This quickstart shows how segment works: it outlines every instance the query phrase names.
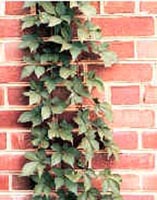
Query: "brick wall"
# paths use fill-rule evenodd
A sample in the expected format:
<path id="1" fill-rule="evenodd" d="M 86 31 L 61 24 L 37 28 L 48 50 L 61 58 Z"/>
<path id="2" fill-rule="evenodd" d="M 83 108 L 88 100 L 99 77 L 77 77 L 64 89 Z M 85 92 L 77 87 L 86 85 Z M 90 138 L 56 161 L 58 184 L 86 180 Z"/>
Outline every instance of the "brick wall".
<path id="1" fill-rule="evenodd" d="M 121 174 L 123 178 L 122 191 L 125 200 L 157 200 L 157 115 L 157 1 L 126 1 L 106 1 L 93 3 L 97 9 L 97 15 L 93 17 L 93 21 L 101 26 L 105 41 L 109 41 L 110 45 L 110 49 L 116 51 L 119 56 L 119 61 L 112 68 L 106 69 L 98 68 L 101 64 L 87 65 L 91 68 L 94 68 L 101 77 L 106 81 L 105 86 L 105 92 L 102 98 L 105 98 L 112 103 L 114 115 L 114 136 L 121 149 L 120 160 L 116 163 L 111 164 L 115 171 Z M 24 161 L 23 154 L 31 148 L 29 136 L 29 129 L 16 122 L 20 112 L 28 109 L 28 101 L 22 96 L 22 92 L 27 88 L 28 84 L 20 80 L 20 74 L 23 63 L 21 61 L 22 53 L 18 48 L 21 34 L 20 27 L 20 18 L 28 11 L 22 11 L 22 2 L 1 2 L 0 5 L 0 105 L 0 200 L 28 200 L 31 193 L 31 186 L 28 180 L 18 177 Z M 92 164 L 95 169 L 100 169 L 105 167 L 104 154 L 97 154 L 93 160 Z"/>

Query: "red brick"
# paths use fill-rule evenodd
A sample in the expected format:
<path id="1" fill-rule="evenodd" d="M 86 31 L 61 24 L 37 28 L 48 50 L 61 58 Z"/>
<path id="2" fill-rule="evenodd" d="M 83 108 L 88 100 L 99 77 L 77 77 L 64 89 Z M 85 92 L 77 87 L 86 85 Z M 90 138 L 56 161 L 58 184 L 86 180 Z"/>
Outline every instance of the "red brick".
<path id="1" fill-rule="evenodd" d="M 138 140 L 137 133 L 133 131 L 128 132 L 124 131 L 123 132 L 121 131 L 119 132 L 114 132 L 113 137 L 114 137 L 114 141 L 117 143 L 121 150 L 122 149 L 137 149 L 138 144 Z"/>
<path id="2" fill-rule="evenodd" d="M 29 103 L 28 98 L 26 98 L 23 94 L 25 90 L 26 92 L 26 88 L 24 87 L 9 87 L 8 90 L 8 100 L 10 105 L 28 105 Z"/>
<path id="3" fill-rule="evenodd" d="M 157 104 L 157 87 L 153 86 L 146 86 L 145 88 L 144 99 L 144 103 L 153 104 Z"/>
<path id="4" fill-rule="evenodd" d="M 140 189 L 140 183 L 139 176 L 134 174 L 124 174 L 126 175 L 121 175 L 122 179 L 121 189 L 124 190 L 136 190 Z"/>
<path id="5" fill-rule="evenodd" d="M 0 200 L 16 200 L 14 199 L 19 200 L 31 200 L 32 199 L 30 195 L 19 195 L 15 194 L 9 195 L 1 195 L 0 193 Z"/>
<path id="6" fill-rule="evenodd" d="M 150 36 L 154 34 L 154 21 L 152 17 L 126 17 L 108 18 L 104 18 L 100 17 L 98 18 L 93 18 L 93 22 L 101 27 L 102 33 L 105 36 Z"/>
<path id="7" fill-rule="evenodd" d="M 25 162 L 24 156 L 20 155 L 12 154 L 13 155 L 9 154 L 5 154 L 5 153 L 2 155 L 0 155 L 0 170 L 21 170 Z"/>
<path id="8" fill-rule="evenodd" d="M 7 67 L 3 66 L 0 66 L 0 83 L 16 82 L 19 82 L 20 81 L 21 71 L 22 68 L 17 66 L 5 66 Z"/>
<path id="9" fill-rule="evenodd" d="M 134 57 L 134 43 L 133 41 L 125 42 L 117 41 L 113 41 L 115 42 L 111 42 L 109 45 L 109 49 L 113 51 L 117 54 L 118 58 L 130 58 Z"/>
<path id="10" fill-rule="evenodd" d="M 130 1 L 126 2 L 128 1 L 124 2 L 124 1 L 115 2 L 117 1 L 113 1 L 111 2 L 104 2 L 104 10 L 105 12 L 110 14 L 117 13 L 133 13 L 134 11 L 134 9 L 135 3 Z"/>
<path id="11" fill-rule="evenodd" d="M 139 103 L 139 99 L 140 95 L 139 86 L 119 86 L 121 87 L 115 86 L 117 87 L 112 87 L 111 89 L 111 93 L 112 97 L 111 95 L 112 103 L 115 104 L 131 104 L 129 105 L 133 104 L 137 104 Z"/>
<path id="12" fill-rule="evenodd" d="M 22 54 L 23 56 L 21 49 L 20 51 L 19 46 L 20 42 L 8 42 L 10 43 L 5 43 L 5 57 L 6 61 L 17 61 L 22 59 Z"/>
<path id="13" fill-rule="evenodd" d="M 106 161 L 106 154 L 101 153 L 96 153 L 92 162 L 92 167 L 95 169 L 103 169 L 110 166 L 115 169 L 134 169 L 134 170 L 138 169 L 142 170 L 143 169 L 153 169 L 155 166 L 155 159 L 154 155 L 150 153 L 140 154 L 136 153 L 138 154 L 133 153 L 129 154 L 121 154 L 119 160 L 120 161 L 115 161 L 111 162 L 110 160 L 110 163 Z"/>
<path id="14" fill-rule="evenodd" d="M 6 134 L 4 133 L 0 133 L 0 150 L 3 149 L 7 148 L 6 147 Z"/>
<path id="15" fill-rule="evenodd" d="M 12 178 L 12 189 L 15 190 L 28 190 L 32 189 L 32 187 L 30 179 L 26 177 L 19 177 L 19 175 L 13 175 Z"/>
<path id="16" fill-rule="evenodd" d="M 155 200 L 153 195 L 144 195 L 146 194 L 142 195 L 135 195 L 129 194 L 131 195 L 126 195 L 122 196 L 124 197 L 124 200 Z"/>
<path id="17" fill-rule="evenodd" d="M 0 37 L 19 37 L 21 35 L 20 20 L 16 19 L 1 19 L 0 22 Z"/>
<path id="18" fill-rule="evenodd" d="M 155 40 L 151 41 L 153 40 L 149 41 L 150 40 L 144 40 L 142 41 L 138 41 L 137 44 L 137 54 L 138 58 L 156 58 L 157 56 L 157 41 Z"/>
<path id="19" fill-rule="evenodd" d="M 106 68 L 102 65 L 91 65 L 90 64 L 89 69 L 96 71 L 97 75 L 101 77 L 104 81 L 119 81 L 136 82 L 141 82 L 150 81 L 152 77 L 152 70 L 151 65 L 147 64 L 115 64 L 110 68 Z"/>
<path id="20" fill-rule="evenodd" d="M 24 127 L 24 124 L 18 123 L 17 121 L 21 113 L 20 111 L 0 111 L 0 127 L 3 128 L 17 128 Z"/>
<path id="21" fill-rule="evenodd" d="M 32 148 L 31 141 L 31 137 L 30 133 L 12 133 L 11 136 L 11 145 L 12 149 L 30 149 Z"/>
<path id="22" fill-rule="evenodd" d="M 156 1 L 152 1 L 146 2 L 142 1 L 141 3 L 140 1 L 140 11 L 150 13 L 156 14 L 157 12 L 157 2 Z"/>
<path id="23" fill-rule="evenodd" d="M 0 190 L 8 190 L 9 188 L 9 177 L 6 175 L 0 175 Z"/>
<path id="24" fill-rule="evenodd" d="M 28 10 L 27 9 L 23 9 L 23 2 L 22 1 L 20 2 L 21 1 L 16 2 L 10 1 L 12 2 L 6 2 L 6 7 L 5 14 L 10 15 L 20 15 L 28 13 Z"/>
<path id="25" fill-rule="evenodd" d="M 149 110 L 115 110 L 114 113 L 114 127 L 122 127 L 139 128 L 150 128 L 154 126 L 154 112 Z"/>
<path id="26" fill-rule="evenodd" d="M 143 175 L 142 180 L 143 188 L 144 190 L 157 191 L 157 174 L 151 174 L 153 175 L 145 174 L 147 175 Z"/>
<path id="27" fill-rule="evenodd" d="M 0 88 L 0 105 L 3 105 L 4 103 L 4 92 L 2 88 Z"/>
<path id="28" fill-rule="evenodd" d="M 157 149 L 157 132 L 143 132 L 142 137 L 142 146 L 145 148 Z"/>

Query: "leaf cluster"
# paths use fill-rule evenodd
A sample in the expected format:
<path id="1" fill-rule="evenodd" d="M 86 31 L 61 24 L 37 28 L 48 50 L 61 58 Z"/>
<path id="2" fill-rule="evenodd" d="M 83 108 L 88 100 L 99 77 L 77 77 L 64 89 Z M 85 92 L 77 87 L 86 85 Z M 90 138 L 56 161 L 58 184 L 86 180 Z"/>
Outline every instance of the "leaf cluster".
<path id="1" fill-rule="evenodd" d="M 30 177 L 34 183 L 34 189 L 33 200 L 48 200 L 53 199 L 51 195 L 53 190 L 59 200 L 71 199 L 76 200 L 121 199 L 120 192 L 120 184 L 121 180 L 118 174 L 112 174 L 110 170 L 106 169 L 102 172 L 96 173 L 90 166 L 95 153 L 102 150 L 108 155 L 107 160 L 113 156 L 118 157 L 119 150 L 113 139 L 111 130 L 107 123 L 112 121 L 112 114 L 110 105 L 106 102 L 100 102 L 97 98 L 93 98 L 92 93 L 93 89 L 104 90 L 104 84 L 101 78 L 96 75 L 94 71 L 85 71 L 79 63 L 82 52 L 86 52 L 89 54 L 96 54 L 103 60 L 106 67 L 115 62 L 116 58 L 115 54 L 109 51 L 106 43 L 99 44 L 94 41 L 102 39 L 101 31 L 99 27 L 91 23 L 90 18 L 97 13 L 94 8 L 87 2 L 63 2 L 59 1 L 57 2 L 26 2 L 25 7 L 29 8 L 33 6 L 37 8 L 37 13 L 34 15 L 29 15 L 23 18 L 22 28 L 25 32 L 20 47 L 25 50 L 26 55 L 23 59 L 25 63 L 21 76 L 22 79 L 31 81 L 29 90 L 23 94 L 29 98 L 29 103 L 32 108 L 30 111 L 23 112 L 19 118 L 19 123 L 30 123 L 32 139 L 32 143 L 34 151 L 26 153 L 25 157 L 29 162 L 25 164 L 22 171 L 22 175 Z M 102 192 L 93 186 L 92 180 L 101 176 L 102 188 Z M 74 115 L 71 120 L 64 117 L 64 113 L 69 113 L 71 108 L 74 108 Z M 85 98 L 91 101 L 92 105 L 84 105 Z M 83 14 L 84 18 L 80 18 L 79 13 Z M 60 88 L 65 91 L 60 93 Z"/>

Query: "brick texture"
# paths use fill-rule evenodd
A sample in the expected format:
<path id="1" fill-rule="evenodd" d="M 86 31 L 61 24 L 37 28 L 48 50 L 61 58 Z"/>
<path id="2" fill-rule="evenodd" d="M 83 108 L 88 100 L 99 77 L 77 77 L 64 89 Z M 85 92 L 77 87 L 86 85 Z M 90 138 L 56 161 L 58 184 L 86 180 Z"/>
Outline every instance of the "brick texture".
<path id="1" fill-rule="evenodd" d="M 108 18 L 103 18 L 99 17 L 101 18 L 93 18 L 93 22 L 101 27 L 103 35 L 106 36 L 150 36 L 154 35 L 155 30 L 154 29 L 154 23 L 153 18 L 149 17 L 126 17 Z"/>
<path id="2" fill-rule="evenodd" d="M 129 2 L 119 1 L 106 2 L 108 1 L 104 2 L 104 9 L 105 13 L 113 14 L 116 13 L 132 13 L 134 12 L 135 2 L 127 1 Z"/>
<path id="3" fill-rule="evenodd" d="M 111 102 L 113 110 L 113 122 L 111 126 L 113 129 L 113 138 L 120 148 L 120 159 L 117 161 L 113 160 L 107 161 L 105 152 L 97 152 L 94 157 L 91 164 L 96 170 L 100 170 L 109 167 L 120 173 L 123 179 L 121 189 L 124 200 L 157 200 L 157 155 L 156 157 L 157 144 L 157 66 L 157 1 L 133 0 L 106 0 L 104 1 L 91 1 L 97 11 L 96 15 L 92 17 L 92 21 L 101 27 L 104 38 L 108 42 L 110 50 L 116 52 L 118 56 L 118 61 L 110 68 L 105 68 L 101 61 L 94 61 L 81 64 L 87 66 L 89 70 L 94 70 L 104 81 L 105 90 L 101 93 L 93 89 L 93 96 Z M 34 185 L 25 177 L 19 177 L 20 172 L 25 161 L 24 154 L 27 151 L 32 150 L 31 139 L 31 134 L 29 128 L 29 124 L 23 125 L 19 124 L 17 120 L 21 112 L 28 109 L 28 99 L 21 94 L 27 90 L 27 79 L 23 81 L 20 78 L 21 71 L 23 66 L 22 58 L 23 54 L 19 47 L 22 33 L 20 19 L 31 12 L 27 9 L 23 10 L 23 1 L 2 1 L 0 4 L 0 63 L 0 200 L 31 200 L 30 191 Z M 101 190 L 101 180 L 93 180 L 93 185 Z M 69 113 L 62 116 L 70 121 L 74 113 Z M 91 102 L 84 99 L 84 103 L 91 105 Z"/>

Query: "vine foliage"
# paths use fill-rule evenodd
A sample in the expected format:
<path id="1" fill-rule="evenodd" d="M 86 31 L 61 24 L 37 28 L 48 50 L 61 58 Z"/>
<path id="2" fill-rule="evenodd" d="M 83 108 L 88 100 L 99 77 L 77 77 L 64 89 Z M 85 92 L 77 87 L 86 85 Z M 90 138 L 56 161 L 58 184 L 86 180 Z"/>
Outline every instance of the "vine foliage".
<path id="1" fill-rule="evenodd" d="M 111 128 L 108 125 L 112 119 L 112 114 L 110 106 L 107 102 L 103 102 L 96 98 L 92 95 L 95 88 L 100 91 L 104 91 L 104 84 L 101 78 L 96 75 L 94 71 L 89 69 L 83 60 L 99 59 L 103 60 L 106 68 L 116 61 L 116 56 L 113 52 L 109 51 L 106 43 L 100 42 L 102 37 L 100 28 L 91 22 L 91 16 L 96 14 L 95 8 L 86 2 L 35 2 L 29 2 L 24 3 L 26 8 L 36 7 L 37 12 L 33 15 L 28 15 L 23 18 L 22 28 L 24 33 L 20 47 L 26 51 L 23 60 L 25 64 L 21 75 L 22 79 L 30 82 L 30 89 L 23 94 L 29 98 L 30 110 L 22 113 L 19 119 L 19 123 L 30 123 L 33 149 L 31 152 L 26 153 L 25 157 L 29 161 L 24 166 L 22 172 L 22 176 L 30 177 L 34 184 L 34 191 L 32 200 L 48 200 L 52 199 L 65 200 L 95 200 L 99 199 L 104 200 L 120 200 L 120 185 L 121 179 L 119 175 L 113 173 L 108 168 L 98 171 L 93 169 L 92 165 L 92 161 L 96 152 L 103 152 L 106 156 L 106 162 L 113 157 L 118 157 L 118 148 L 113 140 Z M 101 181 L 100 188 L 94 186 L 93 180 Z M 88 102 L 85 106 L 85 101 Z"/>

